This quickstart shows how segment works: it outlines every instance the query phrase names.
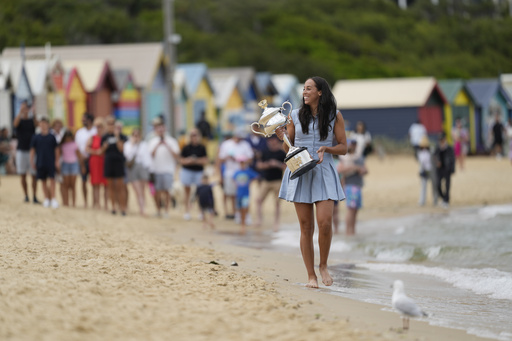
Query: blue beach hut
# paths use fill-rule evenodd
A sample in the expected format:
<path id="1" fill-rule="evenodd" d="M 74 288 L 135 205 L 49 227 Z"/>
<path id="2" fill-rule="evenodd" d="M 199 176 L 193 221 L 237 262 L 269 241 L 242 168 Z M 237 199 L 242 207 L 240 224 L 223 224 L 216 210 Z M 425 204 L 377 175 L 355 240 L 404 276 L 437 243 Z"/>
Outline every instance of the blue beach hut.
<path id="1" fill-rule="evenodd" d="M 467 82 L 466 85 L 469 92 L 474 99 L 476 104 L 475 112 L 476 132 L 476 146 L 477 152 L 488 152 L 492 143 L 492 136 L 491 131 L 496 114 L 504 124 L 509 117 L 512 106 L 512 101 L 508 94 L 497 79 L 475 79 Z"/>

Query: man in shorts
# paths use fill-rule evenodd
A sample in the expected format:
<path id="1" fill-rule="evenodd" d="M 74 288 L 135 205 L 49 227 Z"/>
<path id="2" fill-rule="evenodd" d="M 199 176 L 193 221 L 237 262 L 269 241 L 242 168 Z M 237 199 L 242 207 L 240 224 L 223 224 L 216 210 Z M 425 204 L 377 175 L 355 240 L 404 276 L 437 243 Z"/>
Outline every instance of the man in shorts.
<path id="1" fill-rule="evenodd" d="M 41 133 L 34 136 L 31 143 L 30 156 L 30 162 L 33 169 L 36 170 L 37 175 L 37 179 L 42 181 L 44 195 L 45 197 L 43 204 L 44 207 L 58 208 L 59 206 L 55 196 L 55 175 L 57 166 L 56 162 L 59 153 L 58 146 L 55 136 L 50 133 L 50 125 L 47 118 L 42 118 L 39 124 L 41 131 Z"/>
<path id="2" fill-rule="evenodd" d="M 24 201 L 29 202 L 27 178 L 27 174 L 30 174 L 32 178 L 32 191 L 33 195 L 32 200 L 34 204 L 40 204 L 36 197 L 37 187 L 37 180 L 35 170 L 32 169 L 30 162 L 30 147 L 32 139 L 35 134 L 36 127 L 38 123 L 34 112 L 30 118 L 29 115 L 31 108 L 26 100 L 21 103 L 19 112 L 13 123 L 17 138 L 18 141 L 16 155 L 16 168 L 17 172 L 21 177 L 21 183 L 25 197 Z"/>
<path id="3" fill-rule="evenodd" d="M 157 203 L 157 213 L 159 217 L 163 206 L 165 211 L 164 217 L 168 217 L 168 212 L 171 199 L 171 195 L 170 192 L 172 188 L 175 173 L 180 151 L 178 143 L 176 139 L 166 134 L 165 133 L 165 126 L 162 122 L 158 122 L 154 127 L 155 135 L 149 142 L 148 146 L 152 159 L 152 170 L 154 174 L 154 185 L 156 193 L 155 195 Z"/>

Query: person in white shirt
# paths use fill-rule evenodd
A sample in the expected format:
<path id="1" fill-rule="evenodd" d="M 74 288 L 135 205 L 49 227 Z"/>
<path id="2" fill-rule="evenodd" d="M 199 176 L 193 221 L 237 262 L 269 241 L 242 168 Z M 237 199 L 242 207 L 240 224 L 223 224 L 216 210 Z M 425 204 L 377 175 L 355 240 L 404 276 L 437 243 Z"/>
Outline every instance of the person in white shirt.
<path id="1" fill-rule="evenodd" d="M 424 136 L 427 136 L 427 131 L 425 127 L 420 121 L 419 118 L 416 122 L 411 125 L 408 132 L 409 136 L 410 142 L 414 150 L 414 154 L 416 159 L 417 159 L 417 153 L 419 149 L 419 145 L 421 141 Z"/>
<path id="2" fill-rule="evenodd" d="M 127 172 L 127 179 L 128 183 L 131 183 L 136 195 L 139 208 L 140 214 L 144 216 L 145 202 L 145 188 L 146 184 L 149 179 L 149 170 L 152 162 L 147 142 L 142 140 L 141 139 L 141 133 L 139 129 L 134 129 L 130 138 L 124 145 L 123 152 L 126 160 Z"/>
<path id="3" fill-rule="evenodd" d="M 154 126 L 156 135 L 149 142 L 148 148 L 152 159 L 152 166 L 151 168 L 155 177 L 154 183 L 158 205 L 157 206 L 157 212 L 160 217 L 162 205 L 165 210 L 164 216 L 168 216 L 169 204 L 171 200 L 170 189 L 171 191 L 180 151 L 178 143 L 176 139 L 170 136 L 165 134 L 165 127 L 163 123 Z"/>
<path id="4" fill-rule="evenodd" d="M 239 162 L 237 162 L 237 158 L 244 156 L 251 160 L 254 156 L 253 150 L 250 144 L 244 139 L 247 133 L 243 128 L 238 128 L 235 132 L 234 136 L 230 139 L 226 140 L 220 145 L 218 158 L 219 166 L 223 171 L 219 170 L 220 174 L 222 174 L 223 187 L 225 198 L 225 213 L 227 219 L 234 219 L 236 210 L 235 202 L 236 192 L 236 184 L 232 176 L 241 168 Z M 228 210 L 227 201 L 230 201 L 231 210 Z"/>
<path id="5" fill-rule="evenodd" d="M 97 134 L 96 126 L 93 126 L 94 116 L 89 113 L 85 113 L 82 119 L 83 127 L 78 130 L 75 135 L 75 141 L 82 156 L 83 156 L 81 162 L 80 166 L 81 170 L 82 186 L 82 190 L 84 201 L 84 207 L 87 208 L 87 183 L 89 172 L 89 155 L 86 150 L 88 141 L 95 135 Z"/>

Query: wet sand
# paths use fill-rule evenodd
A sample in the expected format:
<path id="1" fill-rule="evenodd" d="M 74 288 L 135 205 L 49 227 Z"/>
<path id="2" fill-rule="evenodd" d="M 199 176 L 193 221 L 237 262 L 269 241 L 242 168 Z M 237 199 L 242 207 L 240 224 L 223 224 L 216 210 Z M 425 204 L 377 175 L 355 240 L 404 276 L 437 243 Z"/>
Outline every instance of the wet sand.
<path id="1" fill-rule="evenodd" d="M 23 203 L 18 176 L 1 177 L 0 197 L 0 338 L 6 340 L 304 340 L 449 340 L 478 340 L 462 331 L 430 326 L 425 322 L 412 321 L 409 332 L 401 332 L 401 320 L 397 314 L 383 311 L 382 307 L 325 294 L 329 289 L 306 289 L 301 285 L 306 278 L 300 254 L 295 255 L 237 247 L 228 242 L 235 237 L 239 227 L 232 222 L 216 218 L 217 231 L 204 231 L 199 220 L 183 221 L 181 207 L 171 211 L 171 219 L 145 218 L 137 216 L 133 191 L 130 196 L 130 212 L 128 217 L 114 216 L 106 212 L 72 208 L 46 209 L 37 205 Z M 417 207 L 419 180 L 415 163 L 408 157 L 392 157 L 382 161 L 372 157 L 368 161 L 369 174 L 364 192 L 365 207 L 361 212 L 360 219 L 374 219 L 442 209 L 437 207 Z M 489 158 L 468 159 L 467 171 L 457 173 L 453 179 L 453 206 L 462 206 L 512 202 L 512 166 L 506 161 L 499 162 Z M 292 204 L 283 203 L 283 223 L 296 222 Z M 265 206 L 266 215 L 263 230 L 271 229 L 272 202 L 268 200 Z M 247 238 L 259 232 L 254 228 L 250 228 Z M 234 260 L 239 266 L 230 266 Z M 150 201 L 150 214 L 154 212 Z"/>

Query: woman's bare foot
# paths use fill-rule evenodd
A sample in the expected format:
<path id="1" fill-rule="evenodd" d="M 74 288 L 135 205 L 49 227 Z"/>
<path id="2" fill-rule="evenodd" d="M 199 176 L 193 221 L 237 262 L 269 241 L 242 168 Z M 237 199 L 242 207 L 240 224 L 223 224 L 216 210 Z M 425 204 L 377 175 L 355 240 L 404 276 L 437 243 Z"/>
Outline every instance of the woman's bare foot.
<path id="1" fill-rule="evenodd" d="M 327 286 L 331 286 L 333 284 L 333 280 L 328 271 L 326 265 L 325 267 L 321 267 L 319 268 L 320 276 L 321 274 L 323 284 Z"/>
<path id="2" fill-rule="evenodd" d="M 311 288 L 319 288 L 317 280 L 317 279 L 316 275 L 315 277 L 311 277 L 309 280 L 308 284 L 306 284 L 306 287 Z"/>

